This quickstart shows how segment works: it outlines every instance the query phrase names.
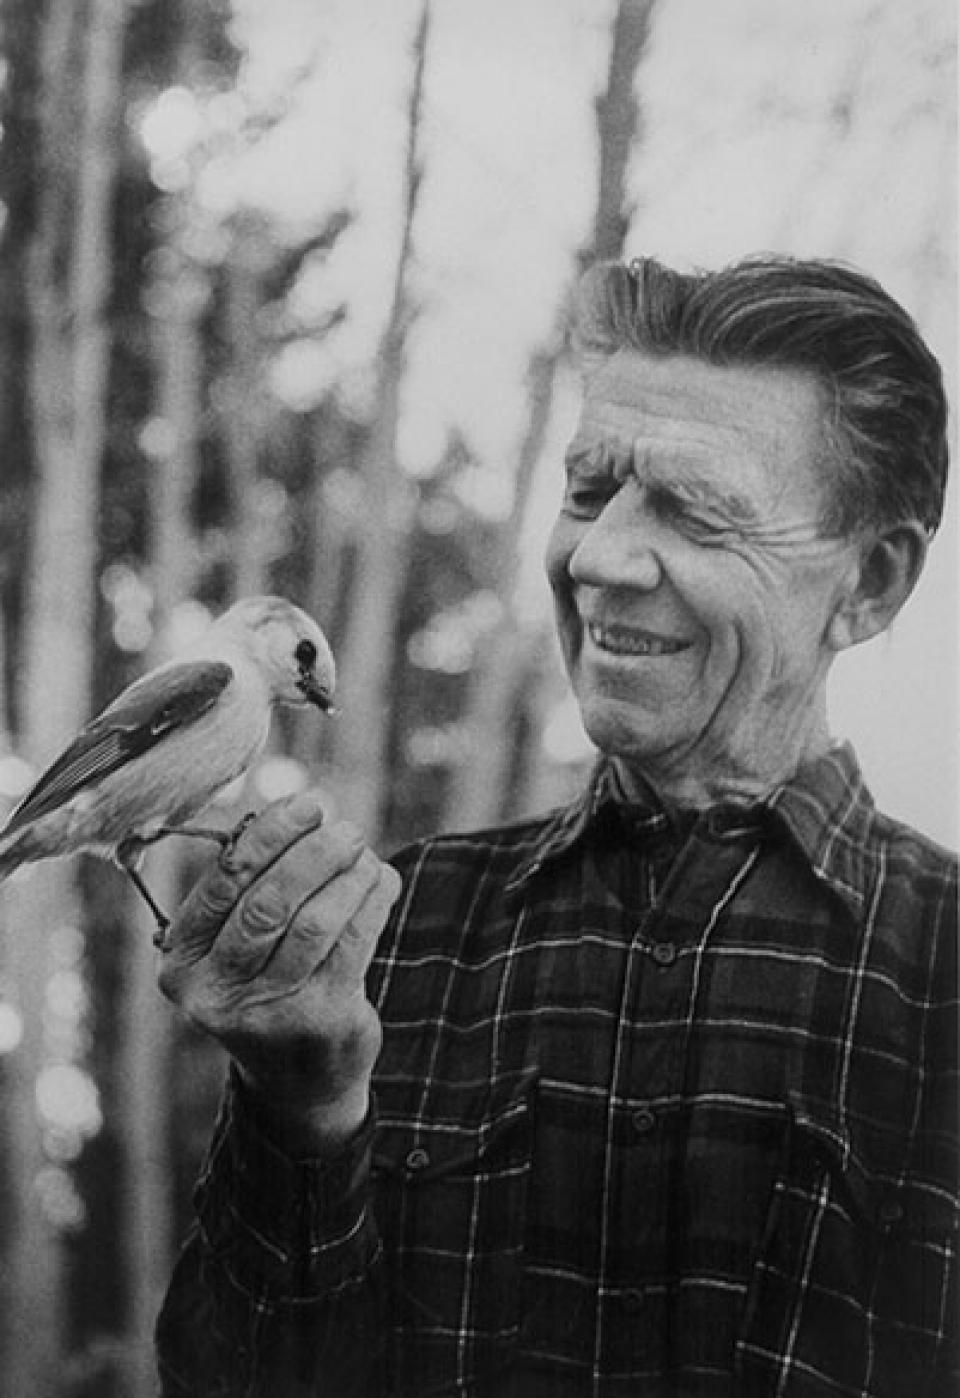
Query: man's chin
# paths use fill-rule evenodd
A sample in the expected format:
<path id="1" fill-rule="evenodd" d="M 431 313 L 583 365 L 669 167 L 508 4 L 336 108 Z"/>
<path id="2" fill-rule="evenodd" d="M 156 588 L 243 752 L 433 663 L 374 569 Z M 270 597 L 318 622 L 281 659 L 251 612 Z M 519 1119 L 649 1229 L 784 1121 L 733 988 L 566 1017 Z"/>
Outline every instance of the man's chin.
<path id="1" fill-rule="evenodd" d="M 608 698 L 589 695 L 579 699 L 581 722 L 588 737 L 595 747 L 608 756 L 621 759 L 628 764 L 655 761 L 658 756 L 669 751 L 671 747 L 670 735 L 655 716 L 639 719 L 635 707 L 619 703 Z"/>

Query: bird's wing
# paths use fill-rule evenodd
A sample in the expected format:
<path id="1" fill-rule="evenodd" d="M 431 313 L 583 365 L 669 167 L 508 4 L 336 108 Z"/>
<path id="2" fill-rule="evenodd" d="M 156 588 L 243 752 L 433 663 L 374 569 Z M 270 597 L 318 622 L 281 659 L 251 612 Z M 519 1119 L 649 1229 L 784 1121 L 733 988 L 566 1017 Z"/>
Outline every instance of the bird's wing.
<path id="1" fill-rule="evenodd" d="M 172 733 L 193 723 L 212 708 L 234 675 L 230 665 L 217 662 L 195 662 L 169 665 L 142 678 L 123 691 L 98 717 L 91 721 L 40 777 L 13 812 L 0 834 L 2 839 L 32 821 L 60 807 L 85 788 L 91 786 L 156 745 Z"/>

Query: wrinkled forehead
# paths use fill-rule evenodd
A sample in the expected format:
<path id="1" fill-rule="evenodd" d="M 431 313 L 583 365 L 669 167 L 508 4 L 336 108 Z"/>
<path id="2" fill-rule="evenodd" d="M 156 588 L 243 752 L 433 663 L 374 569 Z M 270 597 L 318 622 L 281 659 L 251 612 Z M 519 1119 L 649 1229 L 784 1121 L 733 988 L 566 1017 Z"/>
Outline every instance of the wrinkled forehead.
<path id="1" fill-rule="evenodd" d="M 625 349 L 593 365 L 586 376 L 579 420 L 567 452 L 567 466 L 606 455 L 607 466 L 636 473 L 725 475 L 757 490 L 793 486 L 822 488 L 823 422 L 823 389 L 812 373 L 762 366 L 718 366 L 687 356 L 653 356 Z"/>
<path id="2" fill-rule="evenodd" d="M 633 439 L 641 425 L 669 440 L 677 435 L 727 431 L 746 433 L 763 438 L 806 437 L 813 431 L 819 435 L 824 409 L 824 387 L 811 371 L 775 366 L 737 364 L 717 365 L 689 355 L 655 355 L 625 348 L 606 358 L 595 357 L 585 372 L 580 425 L 585 430 L 600 430 Z"/>

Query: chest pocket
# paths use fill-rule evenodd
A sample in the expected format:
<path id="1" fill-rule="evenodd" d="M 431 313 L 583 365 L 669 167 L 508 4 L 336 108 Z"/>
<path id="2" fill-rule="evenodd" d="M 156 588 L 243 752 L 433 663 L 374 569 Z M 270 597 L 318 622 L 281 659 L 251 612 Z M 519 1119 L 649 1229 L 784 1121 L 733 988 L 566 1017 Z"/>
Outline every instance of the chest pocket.
<path id="1" fill-rule="evenodd" d="M 391 1392 L 417 1395 L 455 1390 L 459 1384 L 495 1374 L 510 1361 L 520 1326 L 523 1255 L 532 1149 L 532 1108 L 530 1083 L 495 1088 L 477 1101 L 462 1101 L 430 1105 L 428 1125 L 417 1125 L 403 1113 L 392 1114 L 389 1090 L 378 1089 L 381 1123 L 373 1156 L 374 1198 L 384 1249 L 387 1321 L 391 1334 Z"/>
<path id="2" fill-rule="evenodd" d="M 783 1165 L 772 1196 L 763 1240 L 752 1278 L 736 1359 L 743 1395 L 776 1392 L 783 1395 L 856 1394 L 868 1398 L 889 1398 L 940 1393 L 951 1347 L 958 1220 L 957 1204 L 931 1185 L 915 1180 L 891 1183 L 851 1146 L 829 1108 L 795 1099 Z"/>

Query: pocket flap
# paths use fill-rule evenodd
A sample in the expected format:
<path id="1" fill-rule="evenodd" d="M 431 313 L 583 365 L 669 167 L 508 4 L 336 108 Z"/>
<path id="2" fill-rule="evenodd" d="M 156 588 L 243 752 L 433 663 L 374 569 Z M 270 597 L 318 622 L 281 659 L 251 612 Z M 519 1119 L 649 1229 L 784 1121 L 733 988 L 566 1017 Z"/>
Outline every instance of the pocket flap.
<path id="1" fill-rule="evenodd" d="M 791 1093 L 790 1104 L 796 1146 L 801 1149 L 805 1140 L 813 1152 L 826 1160 L 852 1210 L 862 1222 L 881 1231 L 902 1230 L 931 1237 L 946 1237 L 960 1228 L 960 1201 L 933 1182 L 913 1178 L 902 1180 L 873 1167 L 855 1147 L 848 1129 L 832 1106 Z"/>
<path id="2" fill-rule="evenodd" d="M 460 1101 L 461 1112 L 457 1112 L 455 1102 L 444 1102 L 445 1109 L 410 1119 L 391 1113 L 387 1103 L 379 1113 L 379 1124 L 374 1144 L 373 1169 L 414 1182 L 466 1175 L 473 1176 L 503 1173 L 529 1165 L 532 1136 L 531 1082 L 515 1083 L 507 1096 L 497 1084 L 478 1102 Z"/>

